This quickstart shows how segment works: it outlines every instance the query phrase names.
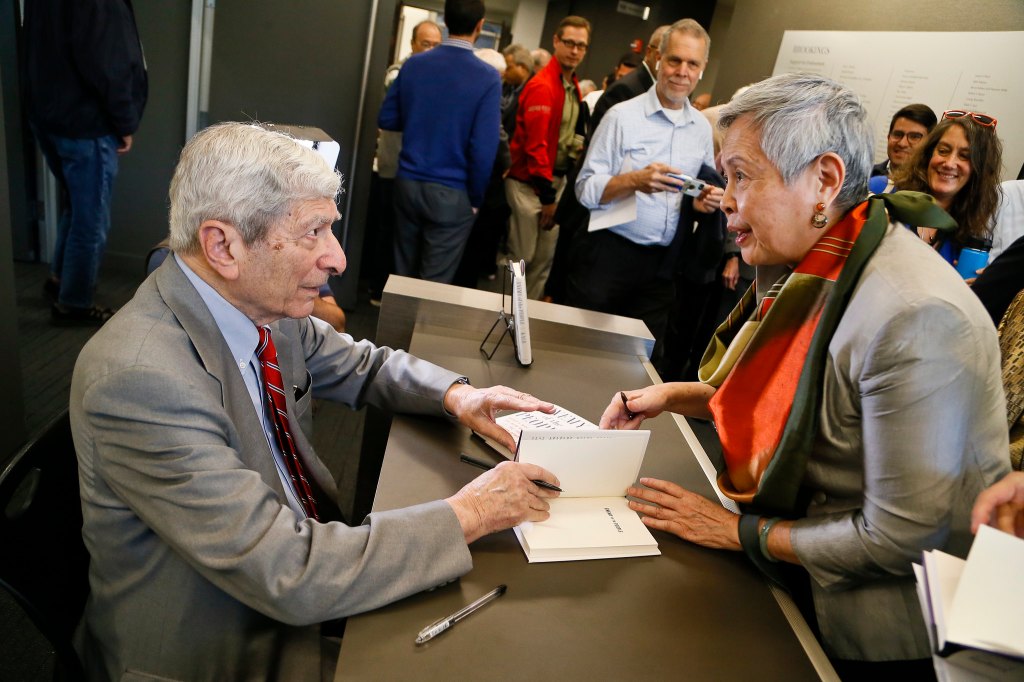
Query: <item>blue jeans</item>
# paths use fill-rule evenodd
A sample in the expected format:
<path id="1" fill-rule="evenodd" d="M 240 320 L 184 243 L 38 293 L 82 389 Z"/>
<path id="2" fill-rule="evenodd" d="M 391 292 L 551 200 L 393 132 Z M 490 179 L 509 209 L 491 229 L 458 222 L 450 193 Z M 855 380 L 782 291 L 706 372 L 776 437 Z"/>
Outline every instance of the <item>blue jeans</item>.
<path id="1" fill-rule="evenodd" d="M 115 136 L 81 139 L 64 138 L 36 131 L 36 136 L 48 165 L 58 180 L 67 199 L 59 220 L 57 237 L 51 265 L 52 272 L 60 281 L 59 304 L 87 309 L 91 306 L 99 268 L 104 252 L 110 225 L 110 207 L 113 184 L 118 168 L 117 148 L 121 142 Z"/>

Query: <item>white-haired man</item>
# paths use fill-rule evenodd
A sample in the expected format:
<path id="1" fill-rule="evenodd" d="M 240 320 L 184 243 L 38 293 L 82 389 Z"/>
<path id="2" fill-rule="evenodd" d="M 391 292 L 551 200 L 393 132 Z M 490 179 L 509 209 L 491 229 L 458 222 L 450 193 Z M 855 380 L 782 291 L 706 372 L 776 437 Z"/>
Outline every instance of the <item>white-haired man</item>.
<path id="1" fill-rule="evenodd" d="M 77 363 L 72 384 L 71 421 L 79 462 L 85 541 L 91 555 L 91 594 L 80 630 L 79 650 L 91 678 L 120 679 L 126 670 L 163 679 L 315 679 L 321 668 L 318 623 L 377 607 L 458 577 L 472 568 L 467 544 L 484 534 L 547 515 L 546 493 L 530 479 L 554 479 L 542 469 L 509 463 L 487 472 L 448 499 L 369 516 L 361 527 L 349 527 L 340 520 L 334 481 L 309 444 L 311 397 L 448 417 L 514 445 L 492 421 L 495 409 L 554 409 L 548 404 L 504 388 L 474 390 L 465 378 L 398 351 L 357 342 L 309 316 L 320 284 L 345 268 L 345 257 L 332 231 L 340 180 L 317 154 L 278 132 L 231 122 L 203 130 L 184 148 L 170 188 L 171 257 L 142 285 L 133 299 L 87 344 Z"/>

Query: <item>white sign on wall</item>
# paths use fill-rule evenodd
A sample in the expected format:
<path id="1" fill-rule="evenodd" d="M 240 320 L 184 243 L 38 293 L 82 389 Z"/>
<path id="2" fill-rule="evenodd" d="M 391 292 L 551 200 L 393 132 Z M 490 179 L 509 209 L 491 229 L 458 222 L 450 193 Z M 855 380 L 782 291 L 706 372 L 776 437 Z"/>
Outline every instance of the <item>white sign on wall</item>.
<path id="1" fill-rule="evenodd" d="M 1002 179 L 1015 179 L 1024 163 L 1024 90 L 1017 72 L 1024 61 L 1024 32 L 860 32 L 838 31 L 785 31 L 772 75 L 791 72 L 814 73 L 836 80 L 858 93 L 867 110 L 875 135 L 874 161 L 886 159 L 886 139 L 891 116 L 906 104 L 927 103 L 939 117 L 946 109 L 961 109 L 987 114 L 998 119 L 997 132 L 1004 146 Z"/>

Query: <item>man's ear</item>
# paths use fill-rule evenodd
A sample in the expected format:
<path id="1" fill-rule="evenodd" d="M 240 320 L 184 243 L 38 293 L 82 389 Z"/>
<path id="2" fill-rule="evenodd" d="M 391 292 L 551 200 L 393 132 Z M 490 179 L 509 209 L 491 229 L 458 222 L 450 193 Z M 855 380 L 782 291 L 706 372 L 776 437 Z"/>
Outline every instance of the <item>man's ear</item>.
<path id="1" fill-rule="evenodd" d="M 242 239 L 241 235 L 233 225 L 222 221 L 209 219 L 202 222 L 198 231 L 201 251 L 210 268 L 225 280 L 236 280 L 239 275 L 239 259 L 244 255 L 246 248 Z"/>

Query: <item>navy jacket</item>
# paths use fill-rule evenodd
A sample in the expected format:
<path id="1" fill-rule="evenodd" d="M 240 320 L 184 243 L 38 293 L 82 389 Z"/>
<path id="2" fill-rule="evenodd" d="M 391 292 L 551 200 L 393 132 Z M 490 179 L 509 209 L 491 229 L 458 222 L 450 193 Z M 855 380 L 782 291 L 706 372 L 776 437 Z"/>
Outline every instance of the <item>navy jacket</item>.
<path id="1" fill-rule="evenodd" d="M 30 119 L 39 130 L 57 136 L 80 139 L 113 135 L 122 137 L 133 134 L 138 128 L 148 96 L 148 82 L 141 45 L 130 0 L 34 0 L 25 3 L 23 79 Z"/>

